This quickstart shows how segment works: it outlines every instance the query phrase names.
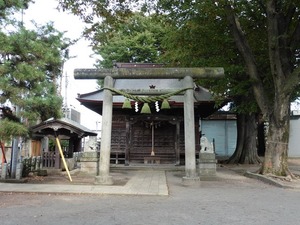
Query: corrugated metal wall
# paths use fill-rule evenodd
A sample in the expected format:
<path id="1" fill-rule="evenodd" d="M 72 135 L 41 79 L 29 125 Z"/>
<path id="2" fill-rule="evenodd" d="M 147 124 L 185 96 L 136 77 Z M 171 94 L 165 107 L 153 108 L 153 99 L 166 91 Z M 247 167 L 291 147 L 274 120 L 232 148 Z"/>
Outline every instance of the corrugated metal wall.
<path id="1" fill-rule="evenodd" d="M 218 156 L 231 156 L 234 152 L 236 145 L 237 132 L 236 127 L 236 120 L 201 120 L 201 124 L 200 128 L 210 142 L 213 142 L 213 138 L 215 141 L 215 151 Z M 289 157 L 300 157 L 300 127 L 300 115 L 295 116 L 291 116 L 290 125 L 289 149 L 289 154 L 288 152 Z"/>
<path id="2" fill-rule="evenodd" d="M 217 156 L 230 156 L 234 153 L 236 145 L 237 134 L 236 121 L 234 120 L 202 120 L 201 123 L 200 127 L 202 134 L 204 134 L 208 139 L 211 142 L 215 141 L 215 149 Z"/>

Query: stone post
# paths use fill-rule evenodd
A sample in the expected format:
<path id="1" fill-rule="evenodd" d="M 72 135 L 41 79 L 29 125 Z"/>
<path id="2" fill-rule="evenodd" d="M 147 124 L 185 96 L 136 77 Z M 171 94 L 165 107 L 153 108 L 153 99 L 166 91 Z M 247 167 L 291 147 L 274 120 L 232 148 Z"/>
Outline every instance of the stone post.
<path id="1" fill-rule="evenodd" d="M 189 76 L 185 76 L 183 81 L 184 83 L 184 87 L 187 88 L 192 88 L 187 90 L 186 91 L 184 95 L 184 122 L 185 144 L 185 177 L 183 177 L 183 183 L 186 184 L 192 184 L 197 182 L 201 180 L 197 174 L 196 166 L 195 143 L 195 129 L 194 106 L 194 89 L 193 91 L 194 85 L 193 78 Z"/>
<path id="2" fill-rule="evenodd" d="M 11 163 L 10 168 L 11 174 L 11 178 L 15 178 L 16 176 L 16 169 L 18 161 L 19 152 L 19 148 L 18 146 L 19 144 L 18 137 L 15 137 L 13 140 L 12 150 L 11 157 Z"/>
<path id="3" fill-rule="evenodd" d="M 36 161 L 36 165 L 35 170 L 37 170 L 37 171 L 41 169 L 41 156 L 37 156 Z"/>
<path id="4" fill-rule="evenodd" d="M 113 102 L 113 98 L 112 94 L 110 90 L 104 89 L 104 93 L 102 113 L 102 134 L 101 141 L 100 158 L 99 171 L 99 175 L 95 177 L 95 184 L 111 185 L 113 182 L 112 177 L 111 177 L 109 172 L 110 166 L 110 160 L 111 142 L 112 120 Z M 106 76 L 104 80 L 104 88 L 107 87 L 112 88 L 113 86 L 113 78 L 109 76 Z"/>
<path id="5" fill-rule="evenodd" d="M 201 180 L 205 180 L 214 179 L 216 176 L 216 167 L 217 161 L 215 157 L 215 153 L 211 153 L 201 152 L 200 150 L 199 161 L 199 172 L 201 179 Z"/>
<path id="6" fill-rule="evenodd" d="M 6 179 L 7 177 L 7 171 L 8 167 L 7 169 L 7 163 L 2 163 L 1 180 L 2 179 Z"/>
<path id="7" fill-rule="evenodd" d="M 16 179 L 19 180 L 22 178 L 23 164 L 22 163 L 18 163 L 17 165 L 16 172 Z"/>

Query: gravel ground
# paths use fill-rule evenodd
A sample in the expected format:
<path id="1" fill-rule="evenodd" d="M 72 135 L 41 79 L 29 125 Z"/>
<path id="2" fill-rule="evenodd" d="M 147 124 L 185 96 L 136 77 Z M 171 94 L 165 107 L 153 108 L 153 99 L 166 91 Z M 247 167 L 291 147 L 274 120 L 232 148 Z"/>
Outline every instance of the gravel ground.
<path id="1" fill-rule="evenodd" d="M 95 179 L 95 175 L 91 175 L 73 172 L 71 175 L 72 182 L 70 182 L 69 178 L 65 171 L 61 173 L 51 174 L 47 176 L 40 176 L 32 175 L 24 179 L 27 183 L 48 184 L 85 184 L 89 185 L 94 184 Z M 120 170 L 122 171 L 114 172 L 109 173 L 113 176 L 114 180 L 114 185 L 119 186 L 124 186 L 130 178 L 130 177 L 134 175 L 134 172 L 130 171 Z"/>

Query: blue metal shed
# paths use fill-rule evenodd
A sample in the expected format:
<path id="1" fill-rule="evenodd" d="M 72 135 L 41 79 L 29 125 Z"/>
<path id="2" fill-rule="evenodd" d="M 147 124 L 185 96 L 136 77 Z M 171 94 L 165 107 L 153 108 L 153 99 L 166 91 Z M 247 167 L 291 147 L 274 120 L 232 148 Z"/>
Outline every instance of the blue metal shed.
<path id="1" fill-rule="evenodd" d="M 237 131 L 235 115 L 231 114 L 226 114 L 220 113 L 222 114 L 217 114 L 212 116 L 207 119 L 202 119 L 200 124 L 201 133 L 206 136 L 209 141 L 214 143 L 216 155 L 220 157 L 227 157 L 231 156 L 234 152 L 236 147 Z"/>

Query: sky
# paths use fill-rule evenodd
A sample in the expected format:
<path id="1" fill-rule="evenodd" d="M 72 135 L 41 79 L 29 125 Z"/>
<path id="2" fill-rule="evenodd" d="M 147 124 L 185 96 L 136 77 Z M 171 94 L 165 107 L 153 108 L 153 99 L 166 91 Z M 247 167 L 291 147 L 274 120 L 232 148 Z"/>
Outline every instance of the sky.
<path id="1" fill-rule="evenodd" d="M 94 68 L 95 58 L 91 57 L 93 53 L 86 40 L 82 39 L 69 49 L 69 56 L 76 56 L 65 62 L 64 67 L 62 83 L 62 95 L 65 96 L 65 85 L 66 75 L 68 80 L 67 91 L 67 104 L 81 113 L 81 124 L 92 130 L 99 128 L 99 123 L 101 120 L 101 116 L 93 112 L 79 103 L 76 99 L 77 93 L 81 94 L 91 92 L 96 90 L 96 80 L 75 80 L 73 72 L 75 68 Z M 53 0 L 35 0 L 35 3 L 29 5 L 29 9 L 24 12 L 23 18 L 24 24 L 30 28 L 31 20 L 34 20 L 37 24 L 42 25 L 52 21 L 56 29 L 65 33 L 65 37 L 73 39 L 79 38 L 84 27 L 84 24 L 79 19 L 79 18 L 71 14 L 64 12 L 60 12 L 56 10 L 57 5 L 57 1 Z"/>

